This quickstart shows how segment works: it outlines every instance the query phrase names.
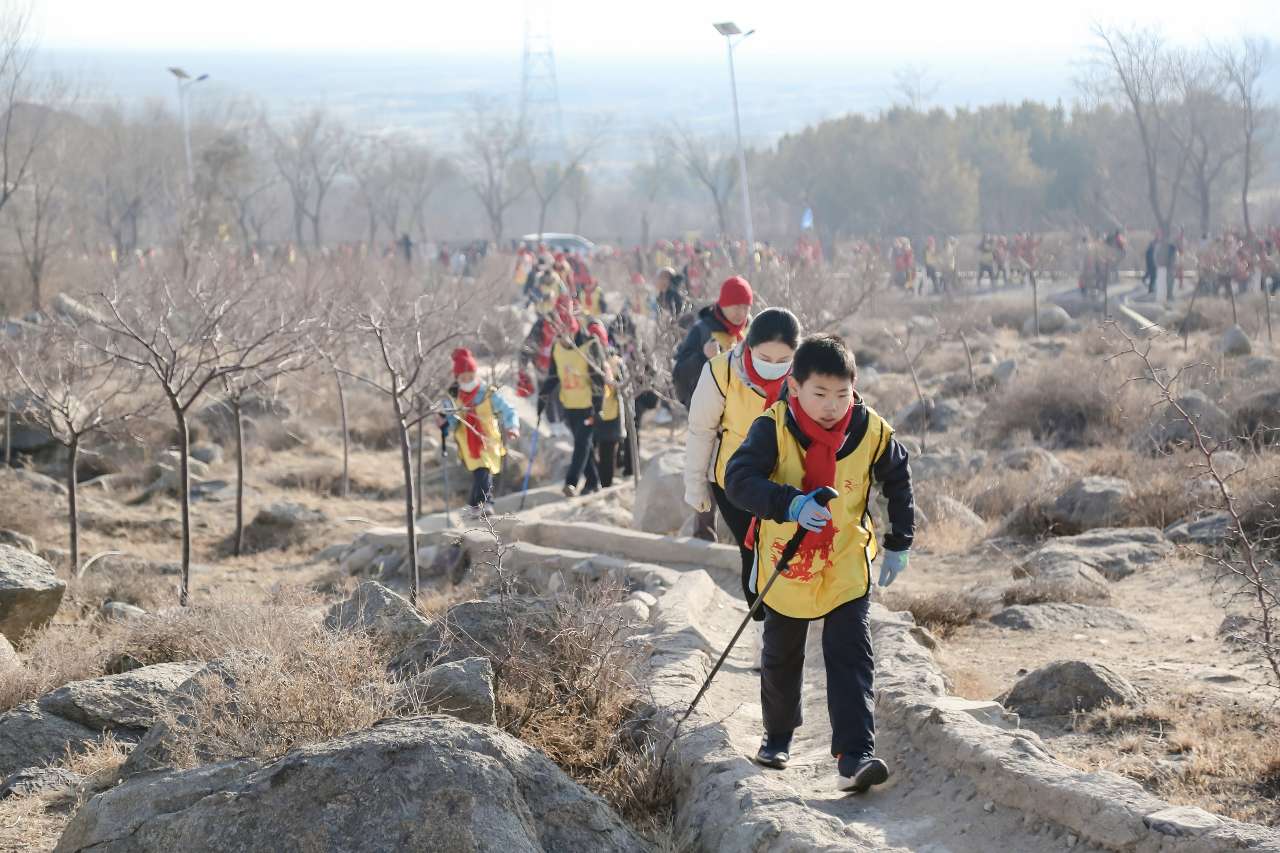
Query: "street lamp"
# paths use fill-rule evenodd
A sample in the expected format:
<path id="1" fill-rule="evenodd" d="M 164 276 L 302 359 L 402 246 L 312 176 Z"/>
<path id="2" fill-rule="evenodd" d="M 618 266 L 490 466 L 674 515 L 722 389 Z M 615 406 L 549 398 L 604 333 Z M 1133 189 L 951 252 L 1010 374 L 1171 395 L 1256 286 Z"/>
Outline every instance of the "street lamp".
<path id="1" fill-rule="evenodd" d="M 735 47 L 755 32 L 754 28 L 744 33 L 734 22 L 721 22 L 713 25 L 717 32 L 726 38 L 734 113 L 736 137 L 736 143 L 745 225 L 745 234 L 752 272 L 755 273 L 755 243 L 745 155 L 742 140 L 733 52 Z"/>
<path id="2" fill-rule="evenodd" d="M 187 91 L 191 86 L 208 79 L 209 74 L 202 74 L 197 77 L 193 78 L 181 67 L 168 67 L 169 71 L 177 80 L 181 116 L 183 127 L 185 156 L 189 188 L 194 189 L 194 172 L 190 138 L 189 117 L 187 103 Z"/>

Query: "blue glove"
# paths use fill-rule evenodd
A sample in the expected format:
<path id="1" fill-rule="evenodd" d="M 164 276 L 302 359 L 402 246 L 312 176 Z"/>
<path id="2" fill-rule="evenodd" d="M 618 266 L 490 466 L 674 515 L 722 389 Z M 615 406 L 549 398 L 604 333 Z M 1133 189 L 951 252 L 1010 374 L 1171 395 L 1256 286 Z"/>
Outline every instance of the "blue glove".
<path id="1" fill-rule="evenodd" d="M 816 490 L 807 494 L 795 497 L 790 504 L 788 512 L 788 520 L 794 522 L 807 531 L 816 533 L 821 532 L 832 517 L 830 512 L 819 504 L 814 496 L 818 492 Z"/>
<path id="2" fill-rule="evenodd" d="M 880 587 L 888 587 L 908 565 L 909 551 L 885 550 L 878 582 Z"/>

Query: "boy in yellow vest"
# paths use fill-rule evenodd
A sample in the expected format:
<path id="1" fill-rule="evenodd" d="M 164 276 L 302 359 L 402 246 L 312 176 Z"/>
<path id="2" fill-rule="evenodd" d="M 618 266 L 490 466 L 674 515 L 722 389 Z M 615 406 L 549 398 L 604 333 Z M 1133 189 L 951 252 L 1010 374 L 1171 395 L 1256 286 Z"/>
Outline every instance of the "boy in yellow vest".
<path id="1" fill-rule="evenodd" d="M 566 497 L 577 496 L 579 481 L 585 476 L 584 495 L 599 490 L 600 481 L 594 458 L 594 427 L 602 409 L 605 383 L 613 380 L 606 353 L 595 336 L 583 328 L 573 312 L 572 302 L 566 298 L 559 301 L 553 323 L 557 334 L 551 355 L 551 369 L 540 390 L 537 412 L 542 413 L 555 392 L 563 409 L 565 420 L 573 436 L 573 450 L 563 491 Z"/>
<path id="2" fill-rule="evenodd" d="M 761 690 L 765 734 L 756 759 L 762 765 L 782 769 L 787 765 L 792 734 L 801 723 L 801 693 L 806 639 L 810 621 L 822 619 L 829 715 L 840 790 L 861 792 L 888 779 L 888 768 L 874 753 L 873 660 L 868 615 L 872 563 L 880 551 L 868 507 L 872 486 L 878 483 L 887 500 L 891 530 L 885 537 L 879 584 L 887 587 L 906 566 L 914 529 L 914 510 L 907 453 L 893 437 L 893 429 L 855 393 L 856 367 L 853 355 L 838 337 L 823 335 L 807 338 L 796 351 L 786 401 L 779 401 L 754 421 L 743 444 L 730 460 L 725 476 L 728 499 L 756 517 L 754 590 L 764 589 L 788 540 L 800 528 L 807 531 L 799 550 L 764 597 L 765 616 Z M 821 487 L 832 487 L 840 494 L 824 509 L 813 497 Z"/>
<path id="3" fill-rule="evenodd" d="M 482 383 L 478 377 L 478 364 L 469 349 L 459 348 L 452 352 L 454 384 L 449 390 L 453 406 L 447 420 L 447 428 L 453 430 L 459 459 L 472 474 L 472 484 L 467 507 L 475 515 L 492 505 L 493 478 L 500 473 L 506 452 L 504 441 L 513 442 L 520 436 L 518 416 L 509 404 L 498 392 Z"/>

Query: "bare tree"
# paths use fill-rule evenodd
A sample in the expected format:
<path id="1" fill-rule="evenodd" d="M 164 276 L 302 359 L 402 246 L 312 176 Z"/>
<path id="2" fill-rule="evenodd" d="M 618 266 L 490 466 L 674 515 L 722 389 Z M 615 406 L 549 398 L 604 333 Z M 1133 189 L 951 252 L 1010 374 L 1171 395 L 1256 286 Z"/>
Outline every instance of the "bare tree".
<path id="1" fill-rule="evenodd" d="M 19 250 L 19 254 L 30 286 L 31 310 L 39 312 L 43 305 L 43 284 L 54 260 L 64 246 L 67 235 L 67 205 L 66 201 L 69 140 L 55 135 L 49 139 L 34 159 L 34 165 L 29 171 L 20 201 L 5 208 Z"/>
<path id="2" fill-rule="evenodd" d="M 31 20 L 30 8 L 17 4 L 6 4 L 0 11 L 0 110 L 4 111 L 0 119 L 0 210 L 4 207 L 26 182 L 36 153 L 44 142 L 53 118 L 53 111 L 46 105 L 50 100 L 44 90 L 49 84 L 38 81 L 31 67 L 34 47 L 28 33 Z"/>
<path id="3" fill-rule="evenodd" d="M 34 328 L 31 333 L 0 338 L 0 351 L 23 389 L 20 412 L 25 420 L 42 425 L 66 451 L 67 515 L 71 570 L 78 577 L 81 572 L 78 515 L 78 465 L 83 442 L 91 434 L 111 431 L 150 411 L 152 404 L 139 392 L 144 378 L 141 372 L 101 351 L 83 336 L 93 330 L 78 328 L 73 320 L 63 318 Z"/>
<path id="4" fill-rule="evenodd" d="M 640 208 L 641 246 L 651 246 L 651 221 L 653 209 L 659 198 L 669 193 L 674 189 L 676 182 L 668 157 L 669 147 L 663 137 L 655 137 L 650 141 L 649 155 L 646 159 L 635 164 L 629 176 L 630 187 L 641 202 Z"/>
<path id="5" fill-rule="evenodd" d="M 436 192 L 457 178 L 457 169 L 451 160 L 437 156 L 427 147 L 421 143 L 405 140 L 393 146 L 391 154 L 392 170 L 396 177 L 396 188 L 408 221 L 408 228 L 423 243 L 429 238 L 427 219 L 430 200 Z M 400 229 L 398 222 L 394 224 L 384 219 L 394 236 Z"/>
<path id="6" fill-rule="evenodd" d="M 90 200 L 97 209 L 96 218 L 111 240 L 117 264 L 128 263 L 139 245 L 146 210 L 161 198 L 167 174 L 174 171 L 176 164 L 171 161 L 174 147 L 165 143 L 168 133 L 173 130 L 160 114 L 154 114 L 146 121 L 129 120 L 117 107 L 108 107 L 99 112 L 91 167 L 94 173 L 89 183 Z"/>
<path id="7" fill-rule="evenodd" d="M 1252 233 L 1248 198 L 1251 182 L 1261 165 L 1255 158 L 1260 128 L 1265 114 L 1265 104 L 1261 81 L 1271 62 L 1270 44 L 1265 39 L 1245 35 L 1235 46 L 1225 45 L 1215 49 L 1215 53 L 1232 90 L 1239 114 L 1243 160 L 1241 195 L 1242 215 L 1246 233 Z"/>
<path id="8" fill-rule="evenodd" d="M 294 237 L 299 246 L 304 245 L 304 225 L 309 222 L 313 246 L 322 247 L 322 227 L 325 202 L 334 183 L 342 171 L 347 159 L 346 153 L 350 143 L 345 128 L 321 109 L 316 109 L 296 119 L 282 132 L 267 126 L 273 140 L 273 157 L 281 178 L 288 188 L 293 206 Z"/>
<path id="9" fill-rule="evenodd" d="M 529 187 L 537 200 L 539 209 L 537 230 L 540 236 L 544 232 L 548 210 L 567 185 L 579 174 L 589 158 L 602 143 L 609 126 L 607 121 L 599 120 L 588 124 L 580 138 L 563 152 L 565 156 L 550 160 L 540 160 L 537 156 L 538 151 L 545 146 L 535 137 L 530 137 L 527 141 L 523 166 L 526 173 Z"/>
<path id="10" fill-rule="evenodd" d="M 525 148 L 526 132 L 518 118 L 512 118 L 495 100 L 476 97 L 472 102 L 471 109 L 463 118 L 463 138 L 465 149 L 461 162 L 464 181 L 475 194 L 483 207 L 494 242 L 501 244 L 504 233 L 504 221 L 507 210 L 529 190 L 528 170 L 521 167 L 519 157 Z"/>
<path id="11" fill-rule="evenodd" d="M 919 64 L 909 63 L 893 71 L 895 91 L 901 96 L 906 108 L 922 113 L 940 90 L 941 84 L 932 78 L 925 66 Z"/>
<path id="12" fill-rule="evenodd" d="M 377 137 L 366 137 L 353 142 L 347 150 L 347 171 L 355 182 L 358 195 L 367 219 L 367 240 L 371 247 L 376 244 L 380 225 L 386 221 L 392 239 L 398 237 L 402 198 L 397 190 L 398 178 L 391 160 L 389 145 L 384 139 Z"/>
<path id="13" fill-rule="evenodd" d="M 586 211 L 592 200 L 593 192 L 593 183 L 589 172 L 585 166 L 579 166 L 570 173 L 567 177 L 564 189 L 565 194 L 574 212 L 574 233 L 580 234 L 582 230 L 582 221 Z"/>
<path id="14" fill-rule="evenodd" d="M 728 203 L 739 179 L 736 162 L 722 142 L 705 140 L 694 136 L 688 127 L 677 127 L 674 133 L 666 137 L 666 148 L 684 168 L 692 179 L 702 186 L 710 196 L 716 211 L 718 234 L 728 234 Z"/>
<path id="15" fill-rule="evenodd" d="M 1243 152 L 1231 127 L 1234 122 L 1232 106 L 1224 96 L 1226 81 L 1218 68 L 1211 64 L 1207 55 L 1197 51 L 1181 50 L 1171 55 L 1172 90 L 1180 103 L 1179 108 L 1171 111 L 1170 133 L 1186 154 L 1192 180 L 1188 195 L 1198 203 L 1201 234 L 1209 233 L 1216 186 L 1226 170 Z"/>
<path id="16" fill-rule="evenodd" d="M 130 278 L 119 276 L 97 297 L 103 313 L 101 327 L 106 334 L 102 352 L 148 374 L 173 414 L 179 441 L 179 481 L 182 531 L 180 605 L 189 604 L 191 548 L 189 455 L 190 449 L 189 414 L 210 389 L 217 389 L 227 378 L 259 374 L 289 358 L 296 348 L 295 337 L 286 331 L 306 322 L 305 306 L 291 305 L 278 313 L 258 297 L 267 289 L 262 281 L 246 276 L 229 274 L 211 262 L 208 269 L 195 269 L 190 277 L 178 282 L 155 270 Z M 232 329 L 257 329 L 257 333 L 233 338 Z"/>

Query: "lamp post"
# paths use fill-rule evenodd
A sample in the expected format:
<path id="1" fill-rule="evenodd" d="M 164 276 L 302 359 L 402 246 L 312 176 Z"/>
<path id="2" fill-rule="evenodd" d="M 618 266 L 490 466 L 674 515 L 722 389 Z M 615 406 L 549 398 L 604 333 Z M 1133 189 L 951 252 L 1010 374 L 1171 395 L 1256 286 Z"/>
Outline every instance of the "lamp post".
<path id="1" fill-rule="evenodd" d="M 181 117 L 183 130 L 185 157 L 189 188 L 194 190 L 194 170 L 190 139 L 189 115 L 187 104 L 187 91 L 191 86 L 208 79 L 209 74 L 202 74 L 197 77 L 193 78 L 181 67 L 169 67 L 168 70 L 173 74 L 177 81 Z"/>
<path id="2" fill-rule="evenodd" d="M 739 181 L 741 186 L 745 233 L 751 271 L 755 273 L 755 243 L 745 153 L 743 148 L 734 63 L 734 48 L 755 32 L 754 28 L 744 33 L 734 22 L 722 22 L 713 25 L 717 32 L 726 38 L 735 124 L 737 157 L 739 169 Z"/>

